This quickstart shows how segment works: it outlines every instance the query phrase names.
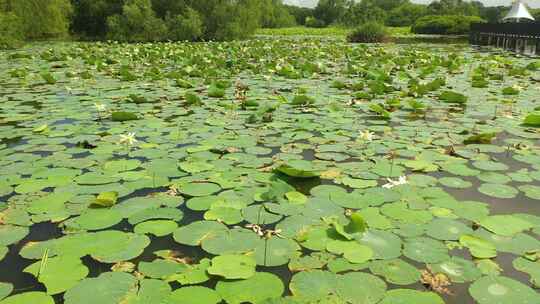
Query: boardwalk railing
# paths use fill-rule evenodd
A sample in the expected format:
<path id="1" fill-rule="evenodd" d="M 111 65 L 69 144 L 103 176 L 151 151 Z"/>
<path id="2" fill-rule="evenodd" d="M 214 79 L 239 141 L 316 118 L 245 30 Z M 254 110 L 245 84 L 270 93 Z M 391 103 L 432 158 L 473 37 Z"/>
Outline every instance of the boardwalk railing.
<path id="1" fill-rule="evenodd" d="M 478 45 L 488 45 L 503 48 L 521 53 L 530 54 L 536 54 L 540 55 L 540 22 L 524 22 L 522 23 L 476 23 L 471 25 L 470 38 L 471 44 Z"/>

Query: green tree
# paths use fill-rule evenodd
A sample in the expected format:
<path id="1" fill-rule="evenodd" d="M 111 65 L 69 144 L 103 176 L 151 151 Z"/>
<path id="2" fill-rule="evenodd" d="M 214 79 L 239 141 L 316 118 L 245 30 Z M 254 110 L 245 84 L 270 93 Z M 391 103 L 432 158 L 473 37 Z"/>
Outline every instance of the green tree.
<path id="1" fill-rule="evenodd" d="M 404 4 L 391 10 L 388 15 L 386 20 L 386 24 L 390 26 L 410 26 L 415 23 L 417 19 L 427 14 L 427 8 L 425 5 L 415 4 L 408 2 Z"/>
<path id="2" fill-rule="evenodd" d="M 175 16 L 171 16 L 170 14 L 166 17 L 166 21 L 168 30 L 168 39 L 175 41 L 194 41 L 199 40 L 203 37 L 204 31 L 204 25 L 199 13 L 192 8 L 188 7 L 184 13 Z"/>
<path id="3" fill-rule="evenodd" d="M 73 20 L 71 27 L 72 31 L 78 34 L 93 38 L 97 38 L 104 37 L 107 33 L 107 17 L 117 14 L 121 14 L 124 2 L 124 0 L 72 0 L 72 4 L 74 9 Z"/>
<path id="4" fill-rule="evenodd" d="M 296 24 L 295 17 L 291 15 L 287 9 L 283 4 L 281 0 L 260 0 L 260 7 L 258 8 L 261 12 L 261 26 L 265 28 L 275 28 L 293 26 Z"/>
<path id="5" fill-rule="evenodd" d="M 473 3 L 467 2 L 463 0 L 438 0 L 440 1 L 435 1 L 428 5 L 428 13 L 434 15 L 460 15 L 475 16 L 479 15 L 479 11 L 477 6 Z"/>
<path id="6" fill-rule="evenodd" d="M 9 49 L 14 48 L 20 45 L 24 39 L 23 27 L 21 21 L 14 13 L 10 12 L 4 12 L 6 13 L 0 11 L 0 49 Z"/>
<path id="7" fill-rule="evenodd" d="M 184 13 L 188 7 L 189 1 L 183 0 L 152 0 L 152 7 L 158 17 L 163 19 L 167 17 L 165 16 L 171 15 L 175 16 Z"/>
<path id="8" fill-rule="evenodd" d="M 349 1 L 343 0 L 320 0 L 315 8 L 314 13 L 314 17 L 319 20 L 323 21 L 327 25 L 329 25 L 336 22 L 341 20 L 346 10 L 347 5 Z"/>
<path id="9" fill-rule="evenodd" d="M 284 5 L 284 6 L 295 19 L 297 24 L 301 25 L 305 25 L 308 17 L 313 17 L 314 11 L 314 9 L 310 8 L 293 6 L 291 5 Z"/>
<path id="10" fill-rule="evenodd" d="M 4 7 L 18 17 L 20 20 L 25 38 L 30 39 L 56 38 L 66 36 L 69 31 L 70 18 L 72 13 L 72 7 L 69 0 L 5 0 Z"/>
<path id="11" fill-rule="evenodd" d="M 383 9 L 379 7 L 377 3 L 380 0 L 364 0 L 358 3 L 351 2 L 348 8 L 342 17 L 342 23 L 348 26 L 357 26 L 369 22 L 383 23 L 386 18 L 386 13 Z"/>
<path id="12" fill-rule="evenodd" d="M 377 0 L 375 4 L 382 9 L 386 11 L 389 11 L 394 9 L 405 4 L 409 4 L 411 2 L 408 0 Z"/>
<path id="13" fill-rule="evenodd" d="M 164 21 L 156 16 L 152 8 L 151 1 L 149 0 L 128 0 L 123 7 L 123 11 L 121 15 L 114 15 L 108 18 L 107 22 L 109 30 L 108 35 L 110 39 L 121 41 L 134 41 L 138 42 L 151 41 L 160 41 L 165 39 L 167 28 Z"/>

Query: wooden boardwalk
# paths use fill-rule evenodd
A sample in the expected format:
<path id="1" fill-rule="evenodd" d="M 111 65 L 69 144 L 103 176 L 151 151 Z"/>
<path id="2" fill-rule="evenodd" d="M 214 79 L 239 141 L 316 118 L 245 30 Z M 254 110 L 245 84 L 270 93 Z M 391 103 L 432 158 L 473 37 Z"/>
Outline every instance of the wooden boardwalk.
<path id="1" fill-rule="evenodd" d="M 477 23 L 471 25 L 470 40 L 471 44 L 483 46 L 493 46 L 529 55 L 540 55 L 540 22 L 526 22 L 522 23 Z"/>

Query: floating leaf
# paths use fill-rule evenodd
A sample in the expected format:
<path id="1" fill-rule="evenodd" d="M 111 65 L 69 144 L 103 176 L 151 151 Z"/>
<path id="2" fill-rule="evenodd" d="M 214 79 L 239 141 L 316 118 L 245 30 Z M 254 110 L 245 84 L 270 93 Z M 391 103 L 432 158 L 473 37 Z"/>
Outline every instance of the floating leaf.
<path id="1" fill-rule="evenodd" d="M 117 203 L 116 202 L 118 198 L 118 192 L 117 192 L 111 191 L 113 192 L 103 192 L 98 195 L 94 204 L 99 206 L 106 207 L 110 207 Z"/>
<path id="2" fill-rule="evenodd" d="M 135 113 L 119 111 L 117 112 L 113 112 L 111 113 L 111 117 L 112 121 L 119 122 L 130 121 L 139 119 L 137 115 Z"/>
<path id="3" fill-rule="evenodd" d="M 387 292 L 384 298 L 379 304 L 412 304 L 410 303 L 419 304 L 443 304 L 445 303 L 440 296 L 433 292 L 426 292 L 409 289 L 394 289 Z"/>
<path id="4" fill-rule="evenodd" d="M 462 235 L 459 240 L 460 244 L 468 248 L 473 256 L 480 259 L 489 258 L 495 257 L 497 254 L 495 246 L 491 243 L 483 239 L 470 235 Z"/>
<path id="5" fill-rule="evenodd" d="M 229 255 L 225 254 L 213 258 L 210 267 L 206 270 L 209 274 L 223 277 L 227 279 L 247 279 L 251 277 L 255 274 L 255 270 L 256 262 L 252 256 L 248 255 Z"/>
<path id="6" fill-rule="evenodd" d="M 375 274 L 384 277 L 387 282 L 398 285 L 409 285 L 419 281 L 420 277 L 420 272 L 417 268 L 410 264 L 400 259 L 392 259 L 394 260 L 376 261 L 372 262 L 369 267 L 370 271 Z"/>
<path id="7" fill-rule="evenodd" d="M 517 303 L 530 304 L 538 303 L 540 300 L 538 293 L 529 287 L 517 281 L 501 276 L 489 276 L 481 278 L 473 283 L 469 288 L 469 292 L 474 299 L 480 304 L 490 304 L 494 303 L 507 304 Z"/>
<path id="8" fill-rule="evenodd" d="M 534 225 L 527 221 L 517 217 L 510 215 L 495 215 L 493 216 L 489 216 L 481 220 L 479 223 L 482 226 L 486 229 L 494 233 L 504 236 L 511 236 L 523 231 L 531 229 Z"/>
<path id="9" fill-rule="evenodd" d="M 217 293 L 228 303 L 233 304 L 240 304 L 245 302 L 254 303 L 260 303 L 266 300 L 273 299 L 281 297 L 284 291 L 284 287 L 282 281 L 276 276 L 270 273 L 264 272 L 258 272 L 250 278 L 245 280 L 227 281 L 219 281 L 216 286 Z"/>
<path id="10" fill-rule="evenodd" d="M 43 292 L 24 292 L 26 293 L 21 293 L 4 299 L 0 301 L 1 304 L 26 304 L 30 303 L 41 304 L 55 304 L 54 299 L 50 296 Z"/>
<path id="11" fill-rule="evenodd" d="M 83 280 L 65 293 L 64 298 L 66 304 L 81 304 L 92 303 L 115 304 L 119 303 L 134 291 L 136 291 L 137 283 L 137 279 L 130 274 L 119 272 L 106 272 L 95 278 L 88 278 Z"/>
<path id="12" fill-rule="evenodd" d="M 43 265 L 41 261 L 33 264 L 25 268 L 24 271 L 30 273 L 36 277 L 38 281 L 44 284 L 47 290 L 47 294 L 52 295 L 61 293 L 76 285 L 79 281 L 85 278 L 89 272 L 87 267 L 83 264 L 79 258 L 69 257 L 54 257 L 52 258 L 48 258 Z"/>

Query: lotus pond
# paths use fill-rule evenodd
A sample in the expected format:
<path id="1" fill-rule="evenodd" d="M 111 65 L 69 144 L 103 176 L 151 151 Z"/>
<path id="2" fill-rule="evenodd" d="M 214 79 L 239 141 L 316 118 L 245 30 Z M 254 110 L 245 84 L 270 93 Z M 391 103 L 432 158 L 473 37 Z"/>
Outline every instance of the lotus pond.
<path id="1" fill-rule="evenodd" d="M 462 45 L 357 45 L 313 39 L 257 40 L 230 43 L 154 44 L 59 43 L 30 45 L 24 49 L 0 53 L 0 304 L 76 304 L 269 303 L 437 304 L 466 303 L 493 304 L 538 304 L 540 280 L 540 61 Z"/>

